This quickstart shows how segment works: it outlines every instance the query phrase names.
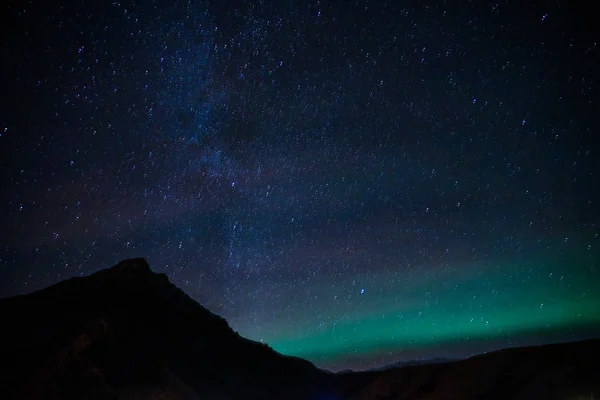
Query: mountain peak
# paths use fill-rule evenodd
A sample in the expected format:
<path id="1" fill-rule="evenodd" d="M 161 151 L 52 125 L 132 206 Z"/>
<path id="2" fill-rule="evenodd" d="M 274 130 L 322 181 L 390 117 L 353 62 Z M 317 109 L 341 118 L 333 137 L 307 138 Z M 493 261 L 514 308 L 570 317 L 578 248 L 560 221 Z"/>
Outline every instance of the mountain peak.
<path id="1" fill-rule="evenodd" d="M 203 307 L 170 282 L 166 275 L 154 273 L 144 258 L 122 260 L 114 266 L 84 277 L 69 279 L 37 292 L 0 301 L 0 313 L 3 317 L 3 340 L 0 344 L 0 359 L 12 361 L 0 365 L 0 375 L 18 391 L 27 390 L 27 398 L 83 398 L 83 390 L 97 390 L 87 386 L 88 373 L 95 375 L 95 385 L 118 391 L 133 385 L 143 391 L 148 387 L 170 386 L 178 379 L 185 381 L 198 393 L 209 395 L 226 392 L 231 397 L 258 398 L 268 389 L 286 397 L 290 388 L 295 388 L 296 395 L 290 398 L 310 398 L 318 394 L 317 388 L 329 377 L 308 361 L 280 355 L 265 345 L 242 338 L 233 331 L 224 319 Z M 283 373 L 283 381 L 275 385 L 270 377 Z M 65 380 L 69 382 L 66 391 L 54 387 Z M 38 394 L 28 392 L 30 387 L 40 388 Z M 0 397 L 7 390 L 0 383 Z M 44 395 L 49 390 L 53 396 Z"/>
<path id="2" fill-rule="evenodd" d="M 112 268 L 121 271 L 130 271 L 137 272 L 141 271 L 142 272 L 147 273 L 151 272 L 150 267 L 146 259 L 141 257 L 136 258 L 126 259 L 120 262 Z"/>
<path id="3" fill-rule="evenodd" d="M 153 273 L 146 259 L 141 257 L 137 258 L 125 259 L 114 266 L 110 268 L 101 271 L 91 276 L 98 275 L 106 275 L 106 278 L 119 279 L 133 280 L 152 275 Z"/>

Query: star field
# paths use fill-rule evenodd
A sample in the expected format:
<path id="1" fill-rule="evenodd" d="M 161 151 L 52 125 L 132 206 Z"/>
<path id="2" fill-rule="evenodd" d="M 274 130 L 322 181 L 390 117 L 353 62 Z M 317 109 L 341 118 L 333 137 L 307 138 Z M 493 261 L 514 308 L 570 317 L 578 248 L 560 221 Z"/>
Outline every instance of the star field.
<path id="1" fill-rule="evenodd" d="M 204 306 L 226 318 L 240 335 L 264 342 L 283 353 L 306 358 L 327 369 L 368 368 L 403 359 L 469 355 L 497 348 L 584 338 L 600 334 L 599 198 L 598 43 L 586 11 L 564 1 L 517 4 L 513 2 L 347 2 L 209 1 L 155 2 L 11 2 L 2 13 L 8 32 L 1 41 L 3 104 L 0 122 L 0 297 L 34 291 L 66 278 L 88 274 L 130 257 L 145 257 L 155 271 L 167 273 L 172 281 Z"/>

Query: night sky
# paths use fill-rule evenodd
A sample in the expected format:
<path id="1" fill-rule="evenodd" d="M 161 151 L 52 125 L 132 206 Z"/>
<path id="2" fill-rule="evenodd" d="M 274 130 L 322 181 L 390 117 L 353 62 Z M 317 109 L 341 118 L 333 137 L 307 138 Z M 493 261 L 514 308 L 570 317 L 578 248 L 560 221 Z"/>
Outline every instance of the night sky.
<path id="1" fill-rule="evenodd" d="M 522 2 L 320 1 L 72 1 L 53 5 L 39 0 L 2 5 L 0 149 L 0 297 L 30 292 L 70 277 L 89 274 L 130 257 L 145 257 L 156 272 L 166 272 L 172 281 L 204 306 L 226 318 L 242 336 L 265 342 L 282 353 L 306 358 L 327 369 L 369 368 L 404 359 L 464 356 L 503 347 L 591 337 L 600 333 L 600 179 L 598 42 L 591 13 L 569 1 Z"/>

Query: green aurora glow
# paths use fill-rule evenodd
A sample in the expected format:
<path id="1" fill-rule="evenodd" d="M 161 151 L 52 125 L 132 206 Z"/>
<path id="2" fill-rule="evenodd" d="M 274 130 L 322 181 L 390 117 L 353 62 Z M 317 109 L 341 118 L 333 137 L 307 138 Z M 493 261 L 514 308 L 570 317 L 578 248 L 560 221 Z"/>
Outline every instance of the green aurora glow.
<path id="1" fill-rule="evenodd" d="M 379 288 L 376 292 L 371 289 L 354 295 L 357 300 L 341 314 L 344 318 L 315 326 L 296 327 L 294 335 L 280 335 L 268 342 L 274 349 L 284 354 L 302 357 L 325 366 L 351 352 L 357 356 L 368 356 L 378 352 L 424 348 L 446 343 L 517 337 L 522 334 L 538 330 L 563 329 L 584 324 L 600 324 L 600 286 L 592 282 L 600 282 L 596 259 L 586 254 L 557 261 L 539 259 L 526 262 L 480 263 L 443 268 L 438 270 L 418 270 L 406 273 L 401 280 L 396 275 L 380 273 L 369 286 Z M 333 303 L 324 307 L 320 312 L 333 312 Z"/>

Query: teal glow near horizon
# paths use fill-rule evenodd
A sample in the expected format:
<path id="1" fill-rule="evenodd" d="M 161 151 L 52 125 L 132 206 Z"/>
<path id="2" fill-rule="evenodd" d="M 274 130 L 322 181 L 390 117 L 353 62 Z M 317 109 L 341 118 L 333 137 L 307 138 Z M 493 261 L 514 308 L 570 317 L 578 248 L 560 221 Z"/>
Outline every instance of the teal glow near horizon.
<path id="1" fill-rule="evenodd" d="M 592 324 L 600 324 L 600 290 L 592 283 L 598 281 L 599 274 L 591 257 L 573 258 L 571 265 L 563 261 L 539 260 L 493 263 L 473 263 L 444 268 L 433 273 L 423 268 L 420 273 L 408 272 L 401 278 L 380 273 L 369 286 L 381 289 L 357 288 L 355 298 L 338 318 L 311 326 L 307 324 L 291 331 L 295 334 L 277 336 L 267 342 L 276 350 L 284 354 L 306 358 L 323 366 L 334 364 L 348 355 L 368 358 L 383 352 L 401 354 L 404 350 L 434 347 L 450 343 L 462 343 L 466 348 L 471 341 L 503 339 L 508 344 L 511 338 L 518 340 L 520 335 Z M 327 312 L 335 313 L 332 304 Z M 320 313 L 329 307 L 324 303 Z M 304 317 L 311 322 L 310 314 Z M 316 313 L 312 308 L 306 313 Z"/>

